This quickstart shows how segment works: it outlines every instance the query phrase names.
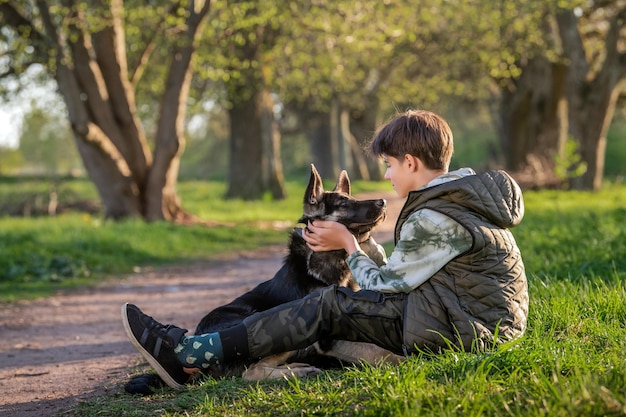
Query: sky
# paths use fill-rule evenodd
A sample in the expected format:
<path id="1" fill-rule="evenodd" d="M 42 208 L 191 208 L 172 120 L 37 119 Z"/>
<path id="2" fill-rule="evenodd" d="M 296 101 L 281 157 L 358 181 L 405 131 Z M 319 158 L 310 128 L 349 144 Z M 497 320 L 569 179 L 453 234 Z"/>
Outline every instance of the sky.
<path id="1" fill-rule="evenodd" d="M 3 88 L 10 92 L 8 101 L 0 101 L 0 146 L 18 147 L 19 141 L 19 137 L 22 124 L 23 115 L 31 109 L 33 105 L 52 113 L 64 112 L 64 106 L 60 105 L 61 101 L 56 91 L 56 85 L 53 81 L 41 82 L 41 68 L 35 65 L 28 68 L 25 72 L 20 75 L 20 85 L 14 80 L 4 80 Z"/>
<path id="2" fill-rule="evenodd" d="M 8 147 L 15 148 L 18 146 L 19 138 L 19 132 L 21 128 L 21 124 L 22 114 L 18 107 L 12 109 L 6 105 L 2 105 L 0 108 L 0 147 Z"/>

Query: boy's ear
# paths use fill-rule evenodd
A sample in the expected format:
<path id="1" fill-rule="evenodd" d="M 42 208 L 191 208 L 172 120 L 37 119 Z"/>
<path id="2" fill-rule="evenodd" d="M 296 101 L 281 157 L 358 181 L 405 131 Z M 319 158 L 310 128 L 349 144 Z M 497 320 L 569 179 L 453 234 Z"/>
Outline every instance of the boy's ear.
<path id="1" fill-rule="evenodd" d="M 423 164 L 420 159 L 414 156 L 409 154 L 405 154 L 404 159 L 404 161 L 409 169 L 414 172 L 418 170 L 419 168 L 423 166 Z"/>

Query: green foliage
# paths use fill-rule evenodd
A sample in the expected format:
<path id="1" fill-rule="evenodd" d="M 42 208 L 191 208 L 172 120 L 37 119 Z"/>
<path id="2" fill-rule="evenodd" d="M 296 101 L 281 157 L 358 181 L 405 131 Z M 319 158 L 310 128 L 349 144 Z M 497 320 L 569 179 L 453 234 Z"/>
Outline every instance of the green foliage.
<path id="1" fill-rule="evenodd" d="M 624 163 L 626 159 L 626 118 L 623 113 L 616 117 L 607 135 L 607 142 L 605 162 L 605 175 L 610 178 L 619 178 L 623 179 L 626 175 L 626 167 Z"/>
<path id="2" fill-rule="evenodd" d="M 330 2 L 262 1 L 214 2 L 198 43 L 188 104 L 189 121 L 207 116 L 206 133 L 191 135 L 181 168 L 183 178 L 225 178 L 227 146 L 222 114 L 213 118 L 213 107 L 228 108 L 227 88 L 258 88 L 257 82 L 269 87 L 285 110 L 295 104 L 309 111 L 329 108 L 331 102 L 350 110 L 354 116 L 376 103 L 382 117 L 409 106 L 427 108 L 443 113 L 442 109 L 457 101 L 488 106 L 494 115 L 493 80 L 510 87 L 511 78 L 519 75 L 523 64 L 538 53 L 555 60 L 550 39 L 542 29 L 549 24 L 544 19 L 558 7 L 569 9 L 583 5 L 588 9 L 598 7 L 594 2 L 588 4 L 579 0 L 521 0 L 495 3 L 489 0 L 379 1 L 375 0 Z M 124 1 L 124 36 L 129 75 L 142 128 L 151 140 L 158 122 L 160 97 L 164 88 L 172 46 L 182 38 L 185 1 Z M 31 63 L 52 64 L 56 53 L 45 49 L 46 42 L 33 42 L 27 29 L 24 33 L 6 24 L 0 32 L 1 72 L 7 72 L 6 82 L 0 83 L 0 93 L 16 98 L 15 85 L 41 85 L 52 77 L 43 70 L 25 71 Z M 479 146 L 467 146 L 459 156 L 471 154 L 472 167 L 497 164 L 498 147 L 482 133 Z M 77 6 L 85 16 L 90 33 L 110 25 L 110 11 L 79 0 Z M 40 150 L 39 160 L 60 150 L 75 150 L 73 145 L 48 152 L 31 145 L 51 142 L 44 140 L 54 128 L 47 131 L 30 130 L 31 150 L 22 160 L 33 162 L 36 149 Z M 70 10 L 57 0 L 40 3 L 49 5 L 63 37 L 69 38 Z M 620 155 L 624 154 L 623 141 L 609 139 L 609 150 L 618 149 L 621 153 L 607 152 L 607 172 L 620 172 Z M 38 30 L 43 27 L 38 6 L 25 0 L 13 1 Z M 604 43 L 591 39 L 598 57 Z M 46 159 L 50 170 L 62 155 Z M 294 160 L 286 154 L 282 164 L 287 168 Z M 604 12 L 592 13 L 598 19 L 607 18 Z M 6 173 L 6 162 L 0 161 L 0 170 Z M 477 149 L 485 159 L 478 161 Z"/>
<path id="3" fill-rule="evenodd" d="M 469 109 L 459 105 L 447 110 L 442 113 L 448 122 L 454 134 L 454 154 L 451 163 L 450 169 L 457 169 L 463 167 L 470 167 L 478 171 L 500 166 L 498 156 L 500 153 L 500 146 L 487 112 L 473 107 Z"/>
<path id="4" fill-rule="evenodd" d="M 529 278 L 530 308 L 527 333 L 523 338 L 486 353 L 469 353 L 449 351 L 439 355 L 417 355 L 396 366 L 355 365 L 307 379 L 249 382 L 236 378 L 218 381 L 208 379 L 181 392 L 165 389 L 148 398 L 139 398 L 121 394 L 111 395 L 81 404 L 77 412 L 86 415 L 101 413 L 119 416 L 145 416 L 161 413 L 172 416 L 228 415 L 233 416 L 500 416 L 560 416 L 623 415 L 626 410 L 626 360 L 623 351 L 626 340 L 626 226 L 623 221 L 626 213 L 626 187 L 613 185 L 598 193 L 555 191 L 525 192 L 526 214 L 521 225 L 513 230 L 524 257 Z"/>
<path id="5" fill-rule="evenodd" d="M 555 172 L 557 178 L 564 180 L 581 176 L 587 171 L 587 164 L 582 159 L 579 149 L 578 143 L 570 138 L 565 142 L 562 154 L 556 155 Z"/>
<path id="6" fill-rule="evenodd" d="M 228 117 L 224 109 L 211 107 L 207 110 L 194 115 L 187 125 L 187 138 L 185 151 L 182 156 L 179 176 L 180 180 L 199 179 L 226 180 L 229 143 Z"/>

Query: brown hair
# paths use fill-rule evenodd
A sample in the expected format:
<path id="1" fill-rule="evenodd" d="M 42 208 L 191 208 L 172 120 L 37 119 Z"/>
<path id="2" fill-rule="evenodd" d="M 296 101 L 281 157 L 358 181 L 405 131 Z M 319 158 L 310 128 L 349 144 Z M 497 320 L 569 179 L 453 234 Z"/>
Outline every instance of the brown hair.
<path id="1" fill-rule="evenodd" d="M 430 169 L 441 169 L 447 171 L 453 152 L 453 137 L 450 127 L 443 118 L 429 111 L 421 110 L 409 110 L 393 117 L 377 130 L 369 146 L 369 151 L 376 156 L 386 155 L 402 160 L 405 154 L 409 154 L 418 158 Z"/>

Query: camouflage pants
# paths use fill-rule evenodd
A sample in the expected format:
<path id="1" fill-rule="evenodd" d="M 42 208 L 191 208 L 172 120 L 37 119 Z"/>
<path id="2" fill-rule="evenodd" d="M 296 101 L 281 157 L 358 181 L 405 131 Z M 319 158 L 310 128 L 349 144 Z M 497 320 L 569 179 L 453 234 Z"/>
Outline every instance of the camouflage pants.
<path id="1" fill-rule="evenodd" d="M 309 295 L 303 299 L 288 303 L 246 318 L 243 323 L 247 331 L 250 357 L 264 357 L 271 354 L 304 348 L 323 338 L 327 338 L 374 343 L 395 353 L 402 354 L 403 341 L 402 332 L 403 316 L 406 294 L 389 294 L 376 291 L 363 290 L 356 292 L 344 287 L 329 286 Z"/>

